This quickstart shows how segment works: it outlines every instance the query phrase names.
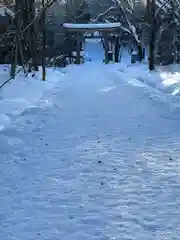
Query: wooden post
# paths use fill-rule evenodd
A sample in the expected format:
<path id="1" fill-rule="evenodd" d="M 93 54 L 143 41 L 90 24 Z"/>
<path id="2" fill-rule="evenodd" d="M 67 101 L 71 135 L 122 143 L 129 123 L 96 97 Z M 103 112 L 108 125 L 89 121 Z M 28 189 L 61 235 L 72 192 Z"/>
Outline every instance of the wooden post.
<path id="1" fill-rule="evenodd" d="M 108 33 L 105 32 L 104 34 L 103 32 L 104 40 L 105 54 L 105 64 L 108 64 L 109 61 L 108 56 L 108 52 L 109 48 L 108 43 Z"/>
<path id="2" fill-rule="evenodd" d="M 81 59 L 79 58 L 81 58 L 80 54 L 81 50 L 81 36 L 80 32 L 77 32 L 77 39 L 76 54 L 76 64 L 80 64 L 81 63 Z"/>
<path id="3" fill-rule="evenodd" d="M 120 44 L 119 42 L 120 38 L 121 37 L 117 36 L 115 38 L 115 46 L 114 50 L 115 62 L 118 63 L 119 62 L 119 58 Z"/>

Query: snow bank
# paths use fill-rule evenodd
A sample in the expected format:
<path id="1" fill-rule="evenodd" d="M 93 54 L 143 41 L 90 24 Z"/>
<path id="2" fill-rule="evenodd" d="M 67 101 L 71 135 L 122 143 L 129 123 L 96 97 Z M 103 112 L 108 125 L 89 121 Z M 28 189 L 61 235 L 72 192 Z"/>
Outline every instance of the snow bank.
<path id="1" fill-rule="evenodd" d="M 33 74 L 29 74 L 26 78 L 23 73 L 23 72 L 18 75 L 15 80 L 13 80 L 5 85 L 0 91 L 0 131 L 8 124 L 9 124 L 13 117 L 18 116 L 21 112 L 30 107 L 36 102 L 40 100 L 44 92 L 52 88 L 60 81 L 63 74 L 58 71 L 54 71 L 51 69 L 47 69 L 47 80 L 42 82 L 41 77 L 41 71 L 35 73 L 35 77 Z M 0 68 L 0 84 L 6 81 L 9 77 L 9 66 L 1 65 Z"/>
<path id="2" fill-rule="evenodd" d="M 166 66 L 157 67 L 155 71 L 150 72 L 148 69 L 148 65 L 146 64 L 128 64 L 122 63 L 120 64 L 115 66 L 115 68 L 121 77 L 122 78 L 132 84 L 136 84 L 137 86 L 137 81 L 139 81 L 139 84 L 143 83 L 150 86 L 169 94 L 173 95 L 174 96 L 180 96 L 180 65 L 177 64 Z"/>
<path id="3" fill-rule="evenodd" d="M 150 86 L 169 94 L 173 96 L 180 96 L 180 65 L 177 64 L 166 66 L 157 67 L 155 71 L 149 72 L 148 67 L 147 61 L 143 64 L 131 64 L 131 59 L 130 52 L 128 48 L 122 48 L 120 54 L 121 63 L 115 64 L 109 64 L 107 68 L 111 67 L 111 69 L 119 74 L 120 78 L 129 83 L 138 86 L 150 85 Z M 101 43 L 99 39 L 87 39 L 85 46 L 85 61 L 91 60 L 94 61 L 102 62 L 104 58 L 104 50 Z"/>

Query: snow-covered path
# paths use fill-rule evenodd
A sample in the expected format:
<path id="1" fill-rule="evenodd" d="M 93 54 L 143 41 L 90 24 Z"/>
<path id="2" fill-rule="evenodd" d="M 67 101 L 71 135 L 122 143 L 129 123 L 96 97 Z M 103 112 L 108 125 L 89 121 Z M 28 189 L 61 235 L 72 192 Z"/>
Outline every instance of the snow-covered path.
<path id="1" fill-rule="evenodd" d="M 0 133 L 0 157 L 1 161 L 0 176 L 0 239 L 5 240 L 90 240 L 94 239 L 101 240 L 115 239 L 120 240 L 144 240 L 179 239 L 180 222 L 180 119 L 171 115 L 171 107 L 153 90 L 127 84 L 107 66 L 97 64 L 70 67 L 62 83 L 45 95 L 37 105 L 24 111 L 18 119 Z"/>

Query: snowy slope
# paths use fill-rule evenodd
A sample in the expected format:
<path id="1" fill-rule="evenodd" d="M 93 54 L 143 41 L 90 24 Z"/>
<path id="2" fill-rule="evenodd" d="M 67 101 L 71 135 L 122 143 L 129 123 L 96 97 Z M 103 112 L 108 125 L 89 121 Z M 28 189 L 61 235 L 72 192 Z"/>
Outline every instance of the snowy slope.
<path id="1" fill-rule="evenodd" d="M 85 51 L 85 61 L 90 61 L 101 62 L 103 61 L 105 57 L 104 58 L 104 53 L 103 46 L 100 40 L 98 39 L 88 39 L 85 43 L 85 47 L 84 45 Z"/>
<path id="2" fill-rule="evenodd" d="M 125 64 L 127 65 L 122 64 L 122 66 L 115 66 L 115 67 L 119 73 L 119 75 L 126 79 L 130 82 L 134 82 L 139 81 L 150 86 L 162 91 L 162 92 L 173 95 L 174 96 L 179 96 L 180 94 L 180 65 L 176 64 L 167 66 L 156 67 L 156 71 L 149 72 L 147 64 L 134 64 L 136 65 L 130 64 Z"/>
<path id="3" fill-rule="evenodd" d="M 125 48 L 120 51 L 121 60 L 119 64 L 114 64 L 114 66 L 111 65 L 110 68 L 117 72 L 122 80 L 123 79 L 131 84 L 136 85 L 142 85 L 141 83 L 148 85 L 161 91 L 167 94 L 174 96 L 180 96 L 180 64 L 174 64 L 167 66 L 158 66 L 155 71 L 149 72 L 147 63 L 139 64 L 131 64 L 131 59 L 129 50 Z M 104 52 L 103 47 L 100 41 L 92 39 L 87 41 L 85 45 L 85 52 L 86 60 L 89 60 L 101 62 L 104 58 Z"/>
<path id="4" fill-rule="evenodd" d="M 97 62 L 79 66 L 68 66 L 63 82 L 57 84 L 55 88 L 46 92 L 36 106 L 27 109 L 21 113 L 19 118 L 13 121 L 9 127 L 0 132 L 1 149 L 0 154 L 1 164 L 0 177 L 0 239 L 17 240 L 60 240 L 90 240 L 95 239 L 99 240 L 140 239 L 152 240 L 169 239 L 178 239 L 180 226 L 180 184 L 179 171 L 180 161 L 179 157 L 180 151 L 180 127 L 179 114 L 177 120 L 171 114 L 170 105 L 155 98 L 153 88 L 146 89 L 132 85 L 120 79 L 118 74 L 109 67 Z"/>
<path id="5" fill-rule="evenodd" d="M 13 117 L 17 117 L 23 110 L 30 107 L 41 98 L 44 92 L 54 87 L 61 80 L 63 75 L 58 71 L 54 71 L 51 69 L 47 69 L 47 81 L 45 82 L 41 81 L 41 72 L 37 72 L 33 78 L 30 73 L 28 77 L 24 77 L 24 73 L 23 72 L 18 75 L 15 80 L 13 80 L 7 84 L 1 89 L 0 94 L 0 130 L 2 130 L 6 125 L 10 123 Z M 0 66 L 0 84 L 6 81 L 9 77 L 9 70 L 10 72 L 9 66 Z"/>

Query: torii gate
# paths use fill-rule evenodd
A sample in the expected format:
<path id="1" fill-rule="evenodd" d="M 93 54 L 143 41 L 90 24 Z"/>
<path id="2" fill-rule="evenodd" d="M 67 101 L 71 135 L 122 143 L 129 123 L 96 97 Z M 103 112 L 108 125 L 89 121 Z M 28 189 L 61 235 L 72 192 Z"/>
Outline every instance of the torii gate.
<path id="1" fill-rule="evenodd" d="M 108 58 L 108 34 L 114 32 L 116 32 L 120 30 L 121 24 L 119 23 L 94 23 L 82 24 L 68 23 L 64 23 L 63 26 L 64 29 L 69 32 L 73 32 L 77 34 L 77 38 L 76 55 L 76 64 L 80 64 L 80 60 L 81 44 L 81 37 L 82 33 L 89 32 L 91 33 L 96 32 L 101 32 L 103 36 L 105 45 L 105 62 L 107 65 L 109 61 Z"/>

